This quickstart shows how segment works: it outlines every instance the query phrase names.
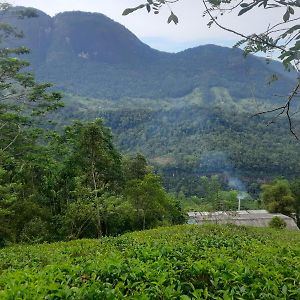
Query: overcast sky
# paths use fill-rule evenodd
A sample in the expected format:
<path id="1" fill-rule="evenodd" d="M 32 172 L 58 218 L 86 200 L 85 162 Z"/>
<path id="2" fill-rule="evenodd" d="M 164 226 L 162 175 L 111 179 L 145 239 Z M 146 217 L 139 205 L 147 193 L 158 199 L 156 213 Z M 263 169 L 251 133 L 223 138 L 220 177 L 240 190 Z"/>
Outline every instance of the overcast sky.
<path id="1" fill-rule="evenodd" d="M 207 44 L 211 43 L 226 46 L 232 46 L 239 38 L 214 26 L 209 29 L 206 25 L 209 18 L 203 18 L 202 14 L 204 10 L 200 0 L 181 0 L 180 3 L 173 6 L 174 13 L 179 16 L 179 25 L 167 24 L 167 20 L 169 13 L 167 7 L 158 15 L 148 14 L 145 10 L 134 13 L 127 16 L 122 16 L 123 10 L 128 7 L 134 7 L 146 1 L 143 0 L 12 0 L 8 1 L 14 5 L 28 6 L 37 8 L 47 13 L 52 16 L 60 12 L 77 10 L 102 13 L 125 26 L 143 41 L 152 47 L 160 50 L 174 52 L 198 45 Z M 274 23 L 274 20 L 280 20 L 282 15 L 282 10 L 272 10 L 272 14 L 268 13 L 262 9 L 247 14 L 241 17 L 232 14 L 224 17 L 219 21 L 223 24 L 240 32 L 249 33 L 261 31 L 266 28 L 269 23 Z"/>

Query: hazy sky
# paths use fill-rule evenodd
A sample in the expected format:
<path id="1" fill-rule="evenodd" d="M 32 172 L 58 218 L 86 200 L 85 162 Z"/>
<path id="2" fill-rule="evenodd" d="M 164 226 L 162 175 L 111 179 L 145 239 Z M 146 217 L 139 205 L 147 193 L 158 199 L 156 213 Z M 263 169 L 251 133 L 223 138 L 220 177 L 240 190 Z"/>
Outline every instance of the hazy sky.
<path id="1" fill-rule="evenodd" d="M 52 16 L 60 12 L 67 11 L 77 10 L 102 13 L 125 26 L 143 41 L 152 47 L 160 50 L 169 51 L 177 51 L 202 44 L 214 43 L 220 45 L 231 46 L 239 39 L 234 35 L 220 29 L 215 26 L 209 29 L 206 25 L 209 18 L 202 18 L 203 8 L 201 0 L 182 0 L 180 3 L 173 6 L 174 13 L 179 16 L 179 25 L 167 24 L 167 20 L 169 13 L 167 7 L 158 15 L 149 14 L 144 10 L 126 16 L 122 16 L 123 10 L 128 7 L 133 7 L 147 1 L 141 0 L 12 0 L 8 1 L 14 5 L 18 5 L 34 7 L 42 10 Z M 268 24 L 275 20 L 281 19 L 282 13 L 281 9 L 277 11 L 273 10 L 271 14 L 262 9 L 254 11 L 256 13 L 251 12 L 244 17 L 238 17 L 232 14 L 219 19 L 222 24 L 244 33 L 249 33 L 261 31 L 266 28 Z"/>

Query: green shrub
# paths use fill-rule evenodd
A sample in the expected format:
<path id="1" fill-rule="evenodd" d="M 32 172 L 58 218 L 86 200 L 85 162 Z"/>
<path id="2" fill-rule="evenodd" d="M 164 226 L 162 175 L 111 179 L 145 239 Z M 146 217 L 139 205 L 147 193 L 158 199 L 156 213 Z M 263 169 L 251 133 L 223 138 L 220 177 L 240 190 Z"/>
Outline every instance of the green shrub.
<path id="1" fill-rule="evenodd" d="M 47 222 L 43 221 L 40 217 L 35 217 L 26 224 L 25 225 L 20 235 L 20 241 L 23 242 L 31 244 L 44 242 L 50 239 L 49 234 L 47 223 Z"/>
<path id="2" fill-rule="evenodd" d="M 282 229 L 286 228 L 287 224 L 284 219 L 277 216 L 274 216 L 269 223 L 269 226 L 272 228 L 278 229 Z"/>

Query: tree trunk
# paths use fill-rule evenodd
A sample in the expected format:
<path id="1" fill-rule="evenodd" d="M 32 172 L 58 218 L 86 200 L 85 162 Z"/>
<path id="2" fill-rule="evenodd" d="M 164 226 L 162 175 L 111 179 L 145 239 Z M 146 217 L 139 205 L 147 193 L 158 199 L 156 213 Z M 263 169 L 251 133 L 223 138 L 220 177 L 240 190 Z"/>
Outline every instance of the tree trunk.
<path id="1" fill-rule="evenodd" d="M 143 210 L 143 230 L 145 230 L 145 222 L 146 224 L 145 215 L 145 210 Z"/>
<path id="2" fill-rule="evenodd" d="M 99 203 L 97 203 L 97 232 L 98 230 L 97 236 L 98 238 L 102 237 L 103 233 L 102 235 L 102 228 L 101 221 L 100 212 Z"/>

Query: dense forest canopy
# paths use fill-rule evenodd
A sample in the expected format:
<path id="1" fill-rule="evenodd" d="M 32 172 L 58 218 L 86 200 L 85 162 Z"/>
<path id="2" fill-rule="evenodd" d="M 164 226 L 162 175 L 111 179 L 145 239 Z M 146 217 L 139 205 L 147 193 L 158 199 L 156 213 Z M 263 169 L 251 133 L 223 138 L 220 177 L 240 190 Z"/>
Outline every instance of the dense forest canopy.
<path id="1" fill-rule="evenodd" d="M 289 93 L 285 97 L 283 103 L 274 108 L 258 112 L 257 115 L 277 112 L 273 119 L 273 123 L 282 113 L 286 115 L 289 126 L 289 131 L 297 140 L 298 138 L 292 123 L 292 117 L 297 111 L 295 112 L 292 105 L 295 99 L 300 95 L 300 33 L 299 19 L 300 5 L 298 1 L 273 0 L 258 0 L 250 2 L 246 1 L 226 0 L 202 0 L 203 8 L 203 17 L 208 17 L 209 20 L 207 24 L 208 27 L 215 26 L 222 30 L 238 36 L 241 39 L 235 45 L 235 47 L 242 47 L 245 55 L 252 53 L 264 53 L 267 60 L 271 57 L 275 57 L 283 63 L 284 67 L 288 70 L 294 69 L 298 74 L 296 83 Z M 274 11 L 281 10 L 282 14 L 280 19 L 273 17 L 266 28 L 261 32 L 253 32 L 246 34 L 237 29 L 224 25 L 222 21 L 222 17 L 229 14 L 233 15 L 237 11 L 238 13 L 236 18 L 250 12 L 257 11 L 262 9 L 266 11 L 265 18 L 270 17 Z M 152 11 L 157 15 L 163 7 L 167 7 L 171 14 L 166 22 L 171 23 L 178 24 L 179 20 L 177 15 L 173 11 L 174 4 L 185 2 L 184 0 L 147 0 L 147 2 L 133 8 L 124 9 L 123 16 L 145 8 L 149 13 Z M 275 73 L 273 79 L 278 79 Z"/>
<path id="2" fill-rule="evenodd" d="M 284 133 L 289 130 L 288 124 L 280 120 L 275 124 L 264 125 L 272 122 L 272 116 L 248 118 L 258 112 L 276 108 L 283 99 L 277 95 L 286 95 L 293 87 L 296 81 L 296 73 L 284 71 L 278 62 L 271 61 L 268 65 L 261 59 L 250 55 L 245 59 L 241 51 L 210 45 L 198 47 L 175 54 L 159 52 L 142 43 L 131 33 L 121 25 L 100 14 L 77 12 L 62 13 L 53 18 L 37 10 L 38 18 L 22 19 L 11 17 L 7 19 L 17 26 L 22 26 L 25 37 L 20 41 L 32 48 L 29 58 L 38 77 L 56 83 L 56 87 L 71 92 L 64 97 L 65 108 L 49 118 L 57 123 L 56 129 L 71 123 L 72 119 L 89 120 L 103 116 L 107 125 L 112 127 L 116 143 L 124 153 L 141 152 L 164 174 L 166 186 L 173 191 L 185 190 L 190 194 L 192 189 L 182 182 L 188 182 L 190 177 L 218 173 L 222 176 L 224 162 L 218 162 L 216 168 L 210 168 L 213 164 L 207 162 L 217 153 L 221 153 L 231 167 L 230 175 L 242 177 L 242 181 L 251 184 L 252 179 L 258 183 L 280 175 L 291 177 L 297 176 L 297 156 L 289 154 L 297 151 L 297 144 Z M 275 72 L 281 80 L 268 84 Z M 297 115 L 293 115 L 293 126 L 298 127 Z M 18 39 L 13 41 L 12 46 L 21 43 Z M 287 155 L 294 159 L 286 160 Z"/>

